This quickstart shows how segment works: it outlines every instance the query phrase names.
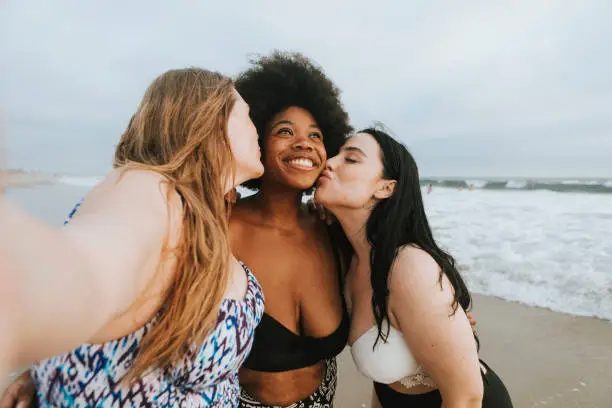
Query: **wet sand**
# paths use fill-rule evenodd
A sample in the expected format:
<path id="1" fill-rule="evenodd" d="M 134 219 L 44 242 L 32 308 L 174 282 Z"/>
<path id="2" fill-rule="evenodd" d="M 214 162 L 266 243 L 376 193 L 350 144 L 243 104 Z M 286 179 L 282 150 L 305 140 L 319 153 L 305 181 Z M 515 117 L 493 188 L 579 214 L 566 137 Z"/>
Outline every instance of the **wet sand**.
<path id="1" fill-rule="evenodd" d="M 573 316 L 484 296 L 475 295 L 473 311 L 478 323 L 482 357 L 504 381 L 511 395 L 516 408 L 548 407 L 561 408 L 612 408 L 612 322 L 591 318 Z M 369 407 L 372 389 L 371 382 L 362 376 L 354 365 L 348 348 L 339 356 L 339 383 L 335 407 L 339 408 L 350 407 Z"/>
<path id="2" fill-rule="evenodd" d="M 53 176 L 47 174 L 35 172 L 26 172 L 15 170 L 4 170 L 0 169 L 0 188 L 8 188 L 29 187 L 37 185 L 48 184 L 53 182 Z"/>
<path id="3" fill-rule="evenodd" d="M 577 317 L 489 297 L 475 295 L 474 300 L 474 314 L 477 319 L 481 341 L 481 356 L 497 373 L 504 381 L 511 395 L 516 408 L 548 407 L 561 408 L 612 408 L 612 323 L 594 318 Z M 339 356 L 339 381 L 335 406 L 339 408 L 369 407 L 372 389 L 371 382 L 356 370 L 348 348 Z"/>

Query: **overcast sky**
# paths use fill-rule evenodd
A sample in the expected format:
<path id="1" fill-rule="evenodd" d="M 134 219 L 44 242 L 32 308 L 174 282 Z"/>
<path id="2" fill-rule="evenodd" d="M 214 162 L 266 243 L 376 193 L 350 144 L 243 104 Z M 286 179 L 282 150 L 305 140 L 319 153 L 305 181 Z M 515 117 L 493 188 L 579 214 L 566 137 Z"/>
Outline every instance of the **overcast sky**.
<path id="1" fill-rule="evenodd" d="M 342 90 L 343 100 L 356 128 L 380 119 L 415 153 L 423 175 L 454 176 L 515 176 L 612 177 L 612 2 L 607 0 L 505 1 L 386 1 L 338 0 L 312 1 L 167 1 L 0 0 L 0 100 L 11 166 L 88 175 L 102 174 L 109 166 L 114 146 L 149 82 L 166 69 L 195 65 L 234 75 L 247 67 L 249 55 L 279 49 L 303 52 L 319 63 Z"/>

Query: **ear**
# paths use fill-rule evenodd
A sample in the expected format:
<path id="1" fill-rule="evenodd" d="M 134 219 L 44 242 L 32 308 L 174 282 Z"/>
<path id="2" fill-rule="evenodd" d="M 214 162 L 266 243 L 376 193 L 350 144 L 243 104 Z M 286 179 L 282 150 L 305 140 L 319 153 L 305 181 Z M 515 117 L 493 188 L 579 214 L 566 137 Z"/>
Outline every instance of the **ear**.
<path id="1" fill-rule="evenodd" d="M 375 198 L 380 200 L 388 198 L 392 196 L 395 190 L 397 184 L 397 180 L 381 180 L 377 189 L 374 194 Z"/>

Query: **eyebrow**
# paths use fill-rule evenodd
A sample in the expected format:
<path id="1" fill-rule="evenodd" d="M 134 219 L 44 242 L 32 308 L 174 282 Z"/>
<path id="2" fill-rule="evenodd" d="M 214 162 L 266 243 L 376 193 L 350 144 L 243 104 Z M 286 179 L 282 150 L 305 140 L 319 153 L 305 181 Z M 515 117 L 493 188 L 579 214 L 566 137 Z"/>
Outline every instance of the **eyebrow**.
<path id="1" fill-rule="evenodd" d="M 351 151 L 359 153 L 364 156 L 367 157 L 367 154 L 361 149 L 355 146 L 346 146 L 341 148 L 341 150 L 346 151 Z"/>
<path id="2" fill-rule="evenodd" d="M 280 120 L 272 125 L 271 129 L 273 129 L 282 124 L 286 124 L 294 126 L 294 123 L 288 120 Z M 321 130 L 319 125 L 317 124 L 312 124 L 308 127 L 313 128 L 320 130 Z"/>

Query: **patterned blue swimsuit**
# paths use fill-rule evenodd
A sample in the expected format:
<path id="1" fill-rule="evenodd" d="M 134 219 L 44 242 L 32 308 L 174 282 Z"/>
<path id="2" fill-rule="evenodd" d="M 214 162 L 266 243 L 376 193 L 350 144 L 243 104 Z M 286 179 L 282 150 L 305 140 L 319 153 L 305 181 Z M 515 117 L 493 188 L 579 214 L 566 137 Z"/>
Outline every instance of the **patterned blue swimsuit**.
<path id="1" fill-rule="evenodd" d="M 35 383 L 40 407 L 232 407 L 237 407 L 240 393 L 237 372 L 252 348 L 254 332 L 262 317 L 264 309 L 264 302 L 262 290 L 255 277 L 246 266 L 242 265 L 247 275 L 247 290 L 244 300 L 224 299 L 220 306 L 215 327 L 201 345 L 192 345 L 192 351 L 196 351 L 192 360 L 186 357 L 169 369 L 152 371 L 133 384 L 129 389 L 118 384 L 130 368 L 143 338 L 155 322 L 155 317 L 139 329 L 124 337 L 101 344 L 84 344 L 70 352 L 39 362 L 31 368 L 31 374 Z M 76 212 L 75 208 L 69 218 Z"/>

